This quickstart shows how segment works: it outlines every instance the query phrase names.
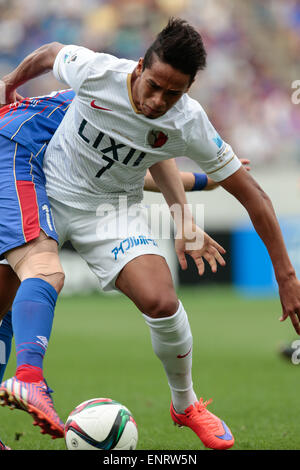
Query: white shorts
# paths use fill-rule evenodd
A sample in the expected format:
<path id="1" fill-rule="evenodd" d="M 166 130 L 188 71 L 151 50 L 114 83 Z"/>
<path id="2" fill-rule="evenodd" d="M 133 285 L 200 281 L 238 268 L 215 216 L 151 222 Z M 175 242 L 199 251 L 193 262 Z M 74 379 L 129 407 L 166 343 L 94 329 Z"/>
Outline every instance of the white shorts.
<path id="1" fill-rule="evenodd" d="M 89 267 L 99 280 L 102 290 L 107 291 L 117 290 L 115 283 L 117 276 L 127 263 L 140 255 L 153 254 L 164 257 L 149 230 L 148 224 L 147 209 L 141 204 L 136 204 L 128 208 L 115 208 L 108 204 L 99 206 L 97 213 L 77 209 L 66 205 L 49 197 L 56 229 L 61 247 L 66 241 L 70 241 L 76 251 L 87 263 Z"/>

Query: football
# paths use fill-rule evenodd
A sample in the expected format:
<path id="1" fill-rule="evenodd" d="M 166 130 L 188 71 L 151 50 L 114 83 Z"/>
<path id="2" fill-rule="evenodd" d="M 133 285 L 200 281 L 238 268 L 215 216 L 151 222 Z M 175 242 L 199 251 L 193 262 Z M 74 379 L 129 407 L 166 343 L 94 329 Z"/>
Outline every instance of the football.
<path id="1" fill-rule="evenodd" d="M 68 450 L 133 450 L 136 448 L 138 439 L 138 432 L 136 423 L 130 411 L 123 405 L 109 398 L 94 398 L 86 401 L 77 406 L 70 414 L 65 425 L 65 441 Z"/>

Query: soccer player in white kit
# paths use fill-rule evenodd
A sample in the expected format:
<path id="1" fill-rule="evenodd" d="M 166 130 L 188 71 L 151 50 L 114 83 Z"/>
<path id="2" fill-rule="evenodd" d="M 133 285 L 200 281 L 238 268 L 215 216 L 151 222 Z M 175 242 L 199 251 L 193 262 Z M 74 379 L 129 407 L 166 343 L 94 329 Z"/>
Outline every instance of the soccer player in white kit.
<path id="1" fill-rule="evenodd" d="M 233 445 L 234 439 L 230 430 L 224 422 L 207 410 L 208 403 L 198 399 L 192 385 L 192 336 L 187 315 L 175 292 L 168 267 L 147 227 L 140 204 L 145 173 L 150 166 L 152 176 L 170 206 L 177 204 L 183 211 L 186 201 L 179 175 L 172 162 L 164 161 L 173 157 L 185 155 L 195 160 L 208 175 L 230 192 L 244 205 L 269 252 L 278 282 L 283 311 L 282 320 L 290 316 L 295 329 L 299 334 L 300 285 L 287 254 L 278 223 L 269 199 L 253 179 L 243 168 L 229 145 L 224 142 L 212 126 L 199 103 L 189 97 L 187 93 L 198 71 L 205 67 L 206 55 L 200 35 L 185 21 L 172 19 L 138 63 L 89 50 L 78 46 L 64 46 L 56 42 L 43 46 L 25 59 L 14 72 L 3 78 L 7 102 L 14 101 L 16 88 L 26 81 L 53 69 L 55 77 L 74 89 L 76 96 L 60 127 L 50 142 L 45 157 L 44 169 L 47 179 L 47 191 L 50 199 L 60 243 L 69 239 L 97 276 L 104 290 L 118 289 L 130 298 L 141 311 L 149 327 L 154 351 L 164 366 L 171 392 L 171 417 L 176 424 L 190 427 L 207 447 L 225 450 Z M 176 239 L 176 250 L 181 267 L 186 267 L 185 253 L 192 254 L 201 275 L 204 268 L 203 257 L 210 263 L 212 270 L 216 271 L 216 261 L 223 265 L 222 250 L 205 235 L 203 250 L 187 250 L 185 246 L 190 234 L 185 231 L 187 224 L 199 233 L 188 212 L 180 219 L 176 228 L 183 229 L 183 237 Z M 116 210 L 121 235 L 108 233 L 103 238 L 102 225 L 113 226 L 104 209 L 118 207 L 120 197 L 125 196 L 130 210 Z M 132 232 L 131 216 L 136 223 Z"/>

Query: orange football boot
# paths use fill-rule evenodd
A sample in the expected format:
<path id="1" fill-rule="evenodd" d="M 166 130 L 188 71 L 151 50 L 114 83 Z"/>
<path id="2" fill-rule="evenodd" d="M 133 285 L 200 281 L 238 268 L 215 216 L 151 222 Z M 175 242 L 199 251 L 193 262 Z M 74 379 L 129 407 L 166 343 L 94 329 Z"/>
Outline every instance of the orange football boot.
<path id="1" fill-rule="evenodd" d="M 40 426 L 42 434 L 47 434 L 51 435 L 53 439 L 64 437 L 64 424 L 60 419 L 54 408 L 53 402 L 51 396 L 52 391 L 48 386 L 45 380 L 35 383 L 30 383 L 24 382 L 13 377 L 0 384 L 0 405 L 4 406 L 8 406 L 12 409 L 20 409 L 26 411 L 34 417 L 34 425 Z"/>
<path id="2" fill-rule="evenodd" d="M 171 403 L 170 411 L 171 417 L 175 425 L 182 426 L 186 426 L 192 429 L 197 435 L 205 446 L 208 448 L 219 450 L 224 450 L 233 446 L 234 442 L 234 438 L 226 423 L 207 410 L 207 406 L 213 401 L 211 399 L 204 402 L 202 398 L 200 398 L 199 402 L 195 402 L 194 405 L 190 405 L 182 414 L 177 413 L 174 408 L 173 403 Z"/>

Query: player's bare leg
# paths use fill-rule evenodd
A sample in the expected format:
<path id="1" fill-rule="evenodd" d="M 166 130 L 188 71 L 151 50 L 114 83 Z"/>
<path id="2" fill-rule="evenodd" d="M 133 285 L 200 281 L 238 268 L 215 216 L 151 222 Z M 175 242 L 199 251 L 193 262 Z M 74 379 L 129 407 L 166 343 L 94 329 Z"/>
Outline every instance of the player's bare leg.
<path id="1" fill-rule="evenodd" d="M 6 253 L 5 257 L 21 282 L 30 278 L 37 278 L 42 279 L 47 282 L 59 293 L 63 287 L 64 281 L 64 274 L 60 262 L 58 254 L 58 247 L 56 241 L 48 237 L 41 229 L 39 237 L 23 245 L 13 249 Z"/>
<path id="2" fill-rule="evenodd" d="M 63 437 L 63 424 L 56 412 L 50 395 L 51 391 L 45 381 L 43 374 L 43 360 L 51 332 L 56 300 L 64 281 L 64 274 L 59 260 L 57 244 L 55 240 L 48 238 L 42 230 L 39 237 L 6 253 L 6 258 L 18 276 L 21 282 L 13 304 L 13 326 L 15 338 L 17 355 L 17 368 L 16 375 L 2 383 L 0 389 L 1 404 L 23 409 L 34 416 L 34 424 L 39 425 L 43 433 L 47 433 L 54 437 Z"/>
<path id="3" fill-rule="evenodd" d="M 158 318 L 172 316 L 177 311 L 179 302 L 176 293 L 174 289 L 173 282 L 169 268 L 164 258 L 157 255 L 146 254 L 135 258 L 127 264 L 125 266 L 120 273 L 116 281 L 116 287 L 120 290 L 133 301 L 141 312 L 153 318 Z"/>
<path id="4" fill-rule="evenodd" d="M 156 255 L 143 255 L 134 259 L 124 267 L 116 281 L 116 286 L 127 296 L 132 300 L 143 314 L 146 322 L 150 328 L 153 347 L 156 354 L 162 361 L 167 375 L 172 395 L 172 399 L 176 404 L 177 409 L 183 411 L 198 399 L 193 390 L 191 373 L 192 359 L 192 337 L 186 313 L 175 292 L 170 271 L 164 258 Z"/>
<path id="5" fill-rule="evenodd" d="M 210 402 L 204 402 L 202 398 L 198 400 L 193 388 L 192 377 L 192 335 L 187 315 L 175 292 L 170 271 L 164 258 L 156 255 L 143 255 L 132 260 L 122 269 L 116 281 L 116 287 L 132 300 L 142 313 L 146 322 L 150 329 L 152 344 L 154 351 L 163 364 L 167 377 L 172 396 L 171 411 L 171 417 L 175 424 L 190 427 L 198 436 L 207 448 L 224 449 L 231 447 L 234 442 L 233 436 L 224 422 L 207 410 L 207 406 Z"/>

